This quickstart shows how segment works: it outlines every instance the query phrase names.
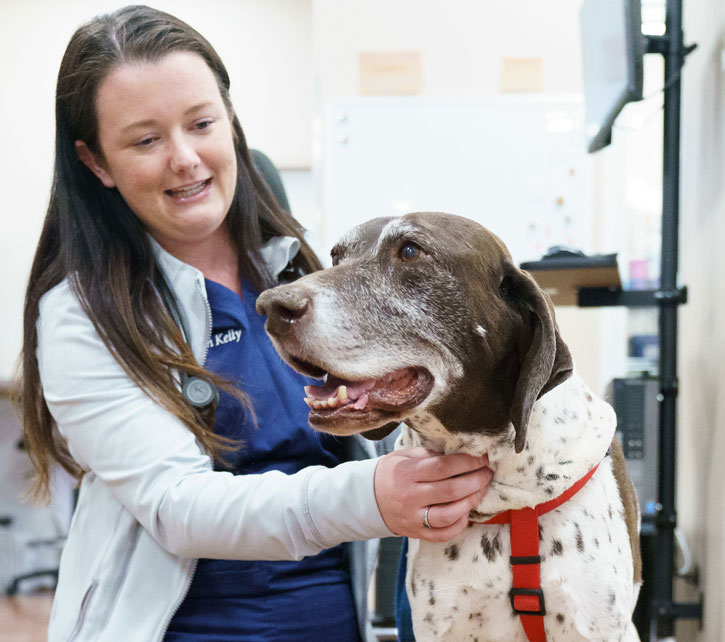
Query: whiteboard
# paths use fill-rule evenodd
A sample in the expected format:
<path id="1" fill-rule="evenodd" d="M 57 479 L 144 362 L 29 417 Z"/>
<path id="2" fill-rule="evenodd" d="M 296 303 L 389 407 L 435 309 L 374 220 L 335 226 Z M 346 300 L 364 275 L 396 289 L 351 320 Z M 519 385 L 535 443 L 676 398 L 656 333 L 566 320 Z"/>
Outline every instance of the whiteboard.
<path id="1" fill-rule="evenodd" d="M 324 105 L 320 172 L 322 213 L 321 234 L 328 249 L 350 228 L 374 217 L 397 215 L 413 211 L 441 211 L 466 216 L 484 225 L 505 240 L 516 262 L 539 258 L 550 246 L 564 244 L 590 252 L 592 209 L 590 160 L 587 153 L 582 97 L 544 97 L 536 94 L 478 99 L 449 100 L 415 97 L 383 97 L 331 100 Z"/>

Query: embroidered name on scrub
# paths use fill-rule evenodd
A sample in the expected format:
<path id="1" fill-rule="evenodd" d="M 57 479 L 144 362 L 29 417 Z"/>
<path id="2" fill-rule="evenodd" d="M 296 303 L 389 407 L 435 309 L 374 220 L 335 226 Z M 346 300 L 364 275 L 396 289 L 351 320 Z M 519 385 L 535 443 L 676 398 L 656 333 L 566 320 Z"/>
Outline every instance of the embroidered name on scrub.
<path id="1" fill-rule="evenodd" d="M 242 335 L 242 329 L 230 329 L 216 334 L 215 334 L 208 340 L 208 347 L 210 348 L 231 343 L 239 343 Z"/>

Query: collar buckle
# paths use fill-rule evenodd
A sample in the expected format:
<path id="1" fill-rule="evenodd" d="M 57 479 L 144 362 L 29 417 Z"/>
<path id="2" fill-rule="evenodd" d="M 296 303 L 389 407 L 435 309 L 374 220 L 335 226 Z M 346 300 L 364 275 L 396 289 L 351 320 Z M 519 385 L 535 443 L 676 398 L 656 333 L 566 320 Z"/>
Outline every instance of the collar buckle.
<path id="1" fill-rule="evenodd" d="M 514 587 L 510 591 L 509 595 L 513 611 L 519 615 L 542 616 L 546 614 L 545 604 L 543 592 L 541 589 L 518 588 Z"/>

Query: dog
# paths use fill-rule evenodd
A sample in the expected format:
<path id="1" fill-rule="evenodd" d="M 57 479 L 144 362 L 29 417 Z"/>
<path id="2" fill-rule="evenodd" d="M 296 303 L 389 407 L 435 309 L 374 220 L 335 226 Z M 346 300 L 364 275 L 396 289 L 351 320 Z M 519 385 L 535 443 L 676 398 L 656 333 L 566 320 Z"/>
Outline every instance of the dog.
<path id="1" fill-rule="evenodd" d="M 333 266 L 262 293 L 256 309 L 267 316 L 266 329 L 278 353 L 299 372 L 326 380 L 306 390 L 312 427 L 341 436 L 356 433 L 379 440 L 402 422 L 396 447 L 423 446 L 435 452 L 487 454 L 494 475 L 484 499 L 471 511 L 469 526 L 453 540 L 442 544 L 410 539 L 406 583 L 417 642 L 526 642 L 530 626 L 540 626 L 547 642 L 639 641 L 632 619 L 641 581 L 638 503 L 615 432 L 616 420 L 611 406 L 595 396 L 575 372 L 568 348 L 560 336 L 550 300 L 529 275 L 515 266 L 505 245 L 494 234 L 469 219 L 442 213 L 413 213 L 398 217 L 372 219 L 348 232 L 331 252 Z M 498 516 L 525 512 L 562 497 L 581 481 L 584 485 L 563 503 L 539 516 L 526 542 L 535 554 L 512 551 L 513 525 L 495 522 Z M 535 564 L 538 553 L 541 591 L 517 587 L 513 578 L 520 565 Z"/>

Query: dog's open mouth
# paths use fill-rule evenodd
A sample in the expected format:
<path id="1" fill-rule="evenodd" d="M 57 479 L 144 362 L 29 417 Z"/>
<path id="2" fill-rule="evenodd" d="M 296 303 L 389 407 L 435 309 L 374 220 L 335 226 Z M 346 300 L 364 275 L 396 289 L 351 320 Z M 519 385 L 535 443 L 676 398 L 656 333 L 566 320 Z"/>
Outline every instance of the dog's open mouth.
<path id="1" fill-rule="evenodd" d="M 309 375 L 319 378 L 326 376 L 325 381 L 318 385 L 305 386 L 305 401 L 310 408 L 309 421 L 314 425 L 327 424 L 331 421 L 337 423 L 351 421 L 355 423 L 382 420 L 391 420 L 405 411 L 414 408 L 424 401 L 432 389 L 434 381 L 432 374 L 424 367 L 407 367 L 398 369 L 381 377 L 358 380 L 346 380 L 332 373 L 327 373 L 319 367 L 293 358 L 295 367 Z"/>
<path id="2" fill-rule="evenodd" d="M 312 385 L 305 387 L 306 396 L 305 401 L 313 411 L 327 411 L 345 408 L 352 411 L 381 410 L 398 411 L 412 408 L 419 404 L 429 393 L 433 383 L 433 377 L 423 368 L 412 368 L 408 367 L 397 370 L 377 379 L 367 379 L 359 381 L 352 381 L 341 379 L 329 373 L 326 381 L 318 386 Z"/>

